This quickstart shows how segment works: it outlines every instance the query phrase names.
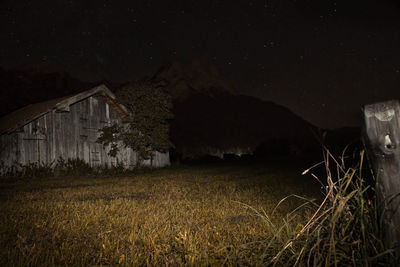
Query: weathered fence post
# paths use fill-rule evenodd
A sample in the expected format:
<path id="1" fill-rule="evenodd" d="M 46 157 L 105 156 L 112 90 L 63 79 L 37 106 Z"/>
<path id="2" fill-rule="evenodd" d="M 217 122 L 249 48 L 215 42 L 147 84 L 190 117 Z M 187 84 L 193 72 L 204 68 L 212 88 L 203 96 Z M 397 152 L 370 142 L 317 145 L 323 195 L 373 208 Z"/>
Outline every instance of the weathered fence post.
<path id="1" fill-rule="evenodd" d="M 367 149 L 368 156 L 372 163 L 373 172 L 378 183 L 377 194 L 378 200 L 381 205 L 384 222 L 385 242 L 386 246 L 390 247 L 396 244 L 395 250 L 398 263 L 400 263 L 400 103 L 396 100 L 367 105 L 363 107 L 364 123 L 363 132 L 363 136 Z"/>

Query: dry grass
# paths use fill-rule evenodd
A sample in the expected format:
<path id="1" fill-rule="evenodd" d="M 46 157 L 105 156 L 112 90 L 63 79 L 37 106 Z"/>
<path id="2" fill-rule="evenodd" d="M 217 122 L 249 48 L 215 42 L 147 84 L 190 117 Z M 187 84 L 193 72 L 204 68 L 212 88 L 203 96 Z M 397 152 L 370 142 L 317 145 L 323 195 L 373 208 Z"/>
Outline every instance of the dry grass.
<path id="1" fill-rule="evenodd" d="M 285 197 L 294 194 L 310 198 L 319 196 L 319 187 L 311 178 L 302 176 L 300 169 L 289 170 L 289 165 L 279 168 L 262 165 L 223 165 L 218 167 L 210 165 L 173 168 L 122 177 L 85 177 L 41 178 L 4 181 L 0 184 L 0 265 L 159 265 L 258 265 L 266 263 L 267 254 L 273 256 L 283 248 L 279 246 L 300 231 L 311 214 L 306 208 L 294 213 L 289 212 L 307 201 L 296 197 L 290 197 L 275 209 L 278 202 Z M 279 242 L 278 246 L 266 246 L 269 240 Z"/>
<path id="2" fill-rule="evenodd" d="M 339 161 L 326 149 L 324 160 L 326 170 L 325 197 L 301 230 L 285 240 L 280 240 L 282 249 L 271 258 L 271 255 L 266 255 L 269 264 L 273 265 L 304 266 L 398 266 L 393 245 L 389 247 L 385 246 L 383 241 L 384 229 L 382 223 L 381 204 L 377 202 L 375 190 L 376 186 L 374 179 L 364 175 L 368 168 L 363 168 L 364 158 L 364 151 L 361 151 L 359 161 L 355 167 L 345 168 L 344 161 Z M 333 177 L 332 168 L 337 170 L 337 178 Z M 314 168 L 310 168 L 303 173 L 310 172 Z M 311 173 L 314 177 L 318 179 L 316 175 Z M 335 168 L 330 167 L 332 163 Z"/>

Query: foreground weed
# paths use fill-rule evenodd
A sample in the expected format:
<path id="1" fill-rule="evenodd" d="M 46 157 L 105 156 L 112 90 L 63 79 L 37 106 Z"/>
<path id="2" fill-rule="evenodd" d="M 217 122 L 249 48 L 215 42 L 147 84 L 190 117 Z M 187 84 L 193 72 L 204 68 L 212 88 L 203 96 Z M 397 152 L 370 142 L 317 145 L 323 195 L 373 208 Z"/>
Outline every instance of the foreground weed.
<path id="1" fill-rule="evenodd" d="M 342 170 L 342 176 L 336 182 L 328 171 L 325 198 L 302 227 L 293 229 L 294 224 L 289 222 L 294 218 L 293 212 L 289 214 L 281 227 L 277 229 L 272 239 L 277 242 L 277 247 L 285 240 L 280 250 L 275 253 L 270 253 L 271 241 L 267 243 L 266 248 L 267 252 L 262 255 L 263 262 L 273 265 L 310 266 L 388 266 L 394 262 L 393 249 L 385 249 L 382 239 L 383 235 L 379 217 L 378 207 L 374 188 L 367 184 L 362 175 L 364 151 L 362 152 L 359 166 L 355 168 L 350 168 L 345 171 L 338 165 L 337 170 Z M 281 233 L 287 229 L 293 231 L 282 239 Z M 327 153 L 327 161 L 332 156 Z M 326 161 L 326 166 L 330 165 Z"/>

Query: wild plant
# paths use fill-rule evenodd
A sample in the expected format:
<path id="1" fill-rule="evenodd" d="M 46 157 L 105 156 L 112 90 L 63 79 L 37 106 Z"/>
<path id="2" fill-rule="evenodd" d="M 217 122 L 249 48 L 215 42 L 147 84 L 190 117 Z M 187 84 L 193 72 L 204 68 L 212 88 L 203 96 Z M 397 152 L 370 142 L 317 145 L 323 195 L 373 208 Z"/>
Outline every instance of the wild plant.
<path id="1" fill-rule="evenodd" d="M 257 211 L 257 215 L 261 217 L 275 232 L 272 238 L 265 242 L 266 246 L 260 258 L 262 264 L 268 263 L 273 266 L 289 265 L 294 266 L 383 266 L 394 264 L 395 259 L 392 248 L 385 248 L 383 240 L 383 232 L 380 211 L 376 196 L 374 182 L 370 183 L 371 179 L 367 179 L 368 174 L 364 165 L 364 150 L 360 154 L 359 163 L 355 166 L 345 169 L 344 160 L 337 160 L 327 149 L 324 154 L 324 161 L 304 171 L 303 175 L 309 174 L 319 181 L 324 191 L 324 198 L 318 206 L 315 202 L 298 196 L 293 196 L 303 200 L 302 204 L 288 214 L 280 225 L 273 224 L 270 219 L 273 213 L 269 216 L 265 213 Z M 311 206 L 313 210 L 310 217 L 304 223 L 294 224 L 293 222 L 306 207 L 309 213 Z M 326 181 L 323 181 L 312 172 L 317 165 L 324 165 L 326 173 Z M 338 177 L 333 177 L 331 163 L 332 162 Z M 284 198 L 278 203 L 277 207 L 288 199 Z"/>

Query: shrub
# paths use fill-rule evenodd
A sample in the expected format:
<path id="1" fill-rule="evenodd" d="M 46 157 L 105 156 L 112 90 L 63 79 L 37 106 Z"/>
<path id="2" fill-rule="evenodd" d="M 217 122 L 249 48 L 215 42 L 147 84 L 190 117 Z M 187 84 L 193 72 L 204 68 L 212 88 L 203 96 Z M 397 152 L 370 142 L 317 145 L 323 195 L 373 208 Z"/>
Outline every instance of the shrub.
<path id="1" fill-rule="evenodd" d="M 171 97 L 160 87 L 155 86 L 151 81 L 142 81 L 140 82 L 132 83 L 120 89 L 116 94 L 119 103 L 123 104 L 127 109 L 129 115 L 124 119 L 127 123 L 123 126 L 115 124 L 103 127 L 100 131 L 100 135 L 97 142 L 106 146 L 110 146 L 109 156 L 116 157 L 120 146 L 128 147 L 137 152 L 138 157 L 137 164 L 140 165 L 143 160 L 152 158 L 155 150 L 164 152 L 168 150 L 172 145 L 169 139 L 169 120 L 173 118 Z"/>
<path id="2" fill-rule="evenodd" d="M 66 160 L 60 157 L 57 161 L 49 164 L 41 163 L 31 163 L 24 165 L 20 164 L 12 167 L 6 168 L 3 162 L 0 162 L 0 177 L 5 178 L 13 178 L 20 177 L 33 178 L 57 176 L 55 177 L 73 176 L 77 177 L 91 175 L 114 175 L 125 175 L 131 173 L 146 173 L 154 169 L 150 166 L 137 166 L 133 170 L 127 169 L 121 161 L 117 161 L 117 165 L 107 166 L 100 166 L 93 168 L 83 160 L 78 158 L 74 160 L 70 158 Z"/>
<path id="3" fill-rule="evenodd" d="M 66 160 L 60 157 L 57 161 L 57 162 L 54 168 L 54 175 L 59 176 L 84 176 L 93 173 L 94 171 L 90 166 L 90 165 L 83 160 L 78 158 L 76 159 L 72 159 L 70 158 Z"/>
<path id="4" fill-rule="evenodd" d="M 53 164 L 37 163 L 29 163 L 25 165 L 19 164 L 17 164 L 11 167 L 5 167 L 4 162 L 0 162 L 0 177 L 5 178 L 20 177 L 35 178 L 42 177 L 46 177 L 52 175 L 53 171 L 51 165 Z"/>

